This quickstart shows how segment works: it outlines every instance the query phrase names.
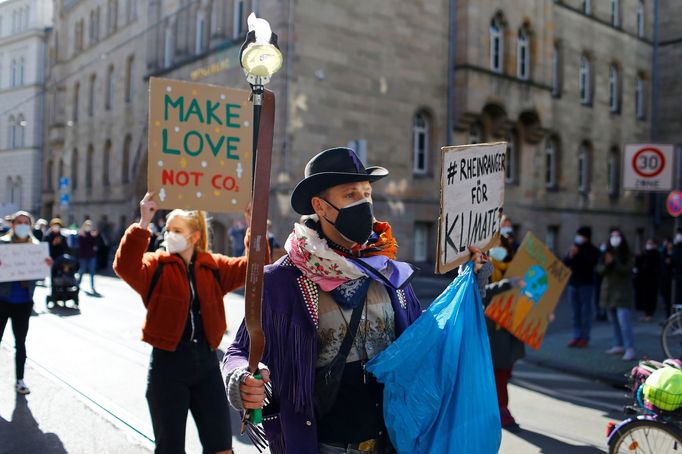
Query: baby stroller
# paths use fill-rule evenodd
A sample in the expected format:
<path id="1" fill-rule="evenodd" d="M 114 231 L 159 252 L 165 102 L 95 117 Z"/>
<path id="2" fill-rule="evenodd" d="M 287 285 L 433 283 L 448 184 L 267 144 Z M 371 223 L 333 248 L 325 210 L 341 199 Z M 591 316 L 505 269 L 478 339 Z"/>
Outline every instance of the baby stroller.
<path id="1" fill-rule="evenodd" d="M 79 285 L 75 275 L 79 268 L 79 263 L 76 258 L 68 254 L 64 254 L 55 259 L 51 269 L 51 294 L 46 295 L 46 305 L 48 309 L 52 309 L 55 305 L 62 301 L 61 307 L 66 307 L 66 301 L 73 300 L 74 305 L 73 308 L 78 308 L 79 300 Z"/>

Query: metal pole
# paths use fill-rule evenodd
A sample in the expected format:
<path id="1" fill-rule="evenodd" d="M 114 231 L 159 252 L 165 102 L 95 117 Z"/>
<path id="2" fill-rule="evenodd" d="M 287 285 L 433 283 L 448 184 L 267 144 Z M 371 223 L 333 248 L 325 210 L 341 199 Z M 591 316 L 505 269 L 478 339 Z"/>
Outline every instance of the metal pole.
<path id="1" fill-rule="evenodd" d="M 455 110 L 454 96 L 455 94 L 455 68 L 456 46 L 456 37 L 457 29 L 456 25 L 457 19 L 457 0 L 450 0 L 449 17 L 449 36 L 448 59 L 447 82 L 447 120 L 446 145 L 454 145 L 453 140 L 453 134 Z"/>

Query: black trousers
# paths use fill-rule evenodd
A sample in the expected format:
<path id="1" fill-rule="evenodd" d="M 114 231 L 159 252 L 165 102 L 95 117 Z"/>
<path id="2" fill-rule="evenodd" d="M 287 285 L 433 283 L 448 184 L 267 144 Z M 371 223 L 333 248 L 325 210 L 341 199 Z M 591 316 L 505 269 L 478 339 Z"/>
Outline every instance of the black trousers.
<path id="1" fill-rule="evenodd" d="M 33 301 L 24 303 L 14 303 L 0 302 L 0 340 L 2 340 L 3 334 L 8 320 L 11 320 L 13 334 L 14 334 L 16 348 L 15 361 L 15 368 L 17 380 L 23 379 L 26 359 L 26 351 L 25 342 L 29 326 L 29 322 L 33 306 Z"/>
<path id="2" fill-rule="evenodd" d="M 182 341 L 174 353 L 154 348 L 151 357 L 146 396 L 150 411 L 156 444 L 155 452 L 160 454 L 177 453 L 185 453 L 185 433 L 188 409 L 196 422 L 204 453 L 214 453 L 232 448 L 232 436 L 228 403 L 216 355 L 205 341 L 196 343 Z"/>

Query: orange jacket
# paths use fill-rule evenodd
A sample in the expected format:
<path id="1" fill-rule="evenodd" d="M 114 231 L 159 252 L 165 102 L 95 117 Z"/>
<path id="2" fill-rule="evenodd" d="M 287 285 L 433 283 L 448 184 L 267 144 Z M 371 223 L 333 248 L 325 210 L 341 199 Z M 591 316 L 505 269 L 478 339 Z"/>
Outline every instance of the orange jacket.
<path id="1" fill-rule="evenodd" d="M 190 289 L 187 266 L 179 256 L 163 252 L 146 253 L 151 233 L 137 224 L 133 224 L 126 230 L 115 256 L 113 267 L 118 276 L 128 283 L 142 298 L 147 310 L 142 340 L 157 348 L 169 351 L 175 351 L 183 333 L 189 315 L 190 303 Z M 205 335 L 211 348 L 216 350 L 226 329 L 226 321 L 223 297 L 226 293 L 243 286 L 246 279 L 247 257 L 234 258 L 205 252 L 197 252 L 195 259 L 195 277 Z M 154 288 L 150 301 L 145 301 L 154 272 L 160 262 L 164 262 L 164 268 Z M 213 270 L 219 270 L 220 284 L 216 279 Z"/>

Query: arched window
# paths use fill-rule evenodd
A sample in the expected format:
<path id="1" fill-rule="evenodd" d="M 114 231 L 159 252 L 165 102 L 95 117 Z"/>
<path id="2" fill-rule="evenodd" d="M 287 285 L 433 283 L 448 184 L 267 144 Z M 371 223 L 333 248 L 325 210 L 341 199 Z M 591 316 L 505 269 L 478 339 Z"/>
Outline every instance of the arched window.
<path id="1" fill-rule="evenodd" d="M 591 0 L 582 0 L 582 10 L 584 14 L 589 15 L 590 15 L 592 11 L 591 6 Z"/>
<path id="2" fill-rule="evenodd" d="M 584 143 L 580 145 L 578 153 L 578 167 L 577 172 L 578 182 L 578 191 L 584 194 L 588 193 L 590 189 L 590 149 L 588 143 Z"/>
<path id="3" fill-rule="evenodd" d="M 476 121 L 470 125 L 469 130 L 469 144 L 475 144 L 484 143 L 485 141 L 484 137 L 483 128 L 480 122 Z"/>
<path id="4" fill-rule="evenodd" d="M 616 113 L 619 111 L 620 107 L 619 103 L 620 99 L 619 86 L 620 88 L 619 73 L 618 69 L 616 65 L 612 64 L 609 68 L 609 104 L 611 113 Z"/>
<path id="5" fill-rule="evenodd" d="M 636 118 L 640 120 L 645 119 L 645 110 L 644 87 L 644 81 L 641 75 L 637 75 L 635 83 L 635 104 Z"/>
<path id="6" fill-rule="evenodd" d="M 17 61 L 14 57 L 11 61 L 10 66 L 10 87 L 14 87 L 17 86 L 17 69 L 18 71 L 17 65 Z"/>
<path id="7" fill-rule="evenodd" d="M 591 64 L 589 58 L 583 54 L 580 61 L 579 78 L 579 82 L 580 100 L 583 105 L 590 105 L 592 96 L 591 93 Z"/>
<path id="8" fill-rule="evenodd" d="M 130 179 L 130 159 L 131 145 L 132 139 L 130 135 L 128 135 L 125 137 L 122 155 L 122 160 L 121 179 L 122 183 L 129 183 Z"/>
<path id="9" fill-rule="evenodd" d="M 499 73 L 503 73 L 504 55 L 504 31 L 501 17 L 498 13 L 491 21 L 490 28 L 490 69 L 495 72 Z"/>
<path id="10" fill-rule="evenodd" d="M 198 54 L 202 53 L 205 49 L 205 31 L 206 25 L 205 15 L 203 11 L 198 11 L 196 18 L 196 24 L 195 47 L 195 53 Z"/>
<path id="11" fill-rule="evenodd" d="M 233 38 L 239 38 L 243 36 L 244 32 L 243 24 L 244 20 L 244 0 L 234 0 L 233 17 Z"/>
<path id="12" fill-rule="evenodd" d="M 25 61 L 24 57 L 20 57 L 19 61 L 18 70 L 18 85 L 22 85 L 24 84 L 25 66 Z"/>
<path id="13" fill-rule="evenodd" d="M 133 98 L 135 94 L 135 84 L 134 86 L 135 78 L 135 61 L 134 56 L 131 55 L 127 60 L 126 68 L 125 91 L 125 96 L 126 102 L 130 102 Z"/>
<path id="14" fill-rule="evenodd" d="M 175 42 L 174 23 L 170 21 L 166 26 L 165 32 L 164 43 L 164 68 L 167 68 L 171 66 L 173 62 L 175 49 Z"/>
<path id="15" fill-rule="evenodd" d="M 526 80 L 530 78 L 530 50 L 529 41 L 530 41 L 528 28 L 524 26 L 519 31 L 517 45 L 517 75 L 519 79 Z"/>
<path id="16" fill-rule="evenodd" d="M 558 147 L 556 139 L 551 136 L 547 141 L 545 147 L 545 187 L 549 189 L 555 189 L 558 184 Z"/>
<path id="17" fill-rule="evenodd" d="M 8 121 L 8 148 L 15 148 L 16 140 L 16 118 L 12 115 L 10 115 Z"/>
<path id="18" fill-rule="evenodd" d="M 429 132 L 430 124 L 427 114 L 423 112 L 419 112 L 414 116 L 412 129 L 413 135 L 413 173 L 416 175 L 423 175 L 427 173 L 428 167 Z"/>
<path id="19" fill-rule="evenodd" d="M 23 206 L 22 199 L 22 180 L 21 176 L 17 176 L 14 182 L 13 192 L 12 196 L 13 198 L 13 202 L 17 207 L 21 207 Z"/>
<path id="20" fill-rule="evenodd" d="M 93 169 L 94 149 L 91 143 L 87 148 L 85 177 L 86 181 L 86 189 L 92 189 L 93 185 Z"/>
<path id="21" fill-rule="evenodd" d="M 644 2 L 641 0 L 638 3 L 636 13 L 636 31 L 638 37 L 643 38 L 645 34 L 645 9 Z"/>
<path id="22" fill-rule="evenodd" d="M 102 162 L 102 185 L 106 187 L 110 185 L 110 173 L 111 155 L 111 151 L 112 145 L 110 139 L 105 142 L 103 153 Z"/>
<path id="23" fill-rule="evenodd" d="M 73 123 L 78 121 L 79 113 L 79 105 L 80 87 L 80 83 L 76 82 L 74 86 L 73 103 L 73 112 L 72 119 Z"/>
<path id="24" fill-rule="evenodd" d="M 118 8 L 118 0 L 109 0 L 107 4 L 107 30 L 109 34 L 113 33 L 117 30 Z"/>
<path id="25" fill-rule="evenodd" d="M 19 148 L 24 147 L 25 141 L 25 131 L 27 124 L 23 114 L 19 114 L 16 121 L 15 129 L 16 133 L 15 134 L 15 147 Z"/>
<path id="26" fill-rule="evenodd" d="M 74 148 L 71 158 L 71 172 L 70 170 L 71 178 L 71 186 L 73 190 L 77 190 L 79 181 L 78 176 L 78 170 L 79 156 L 78 149 Z"/>
<path id="27" fill-rule="evenodd" d="M 618 146 L 613 146 L 609 153 L 607 164 L 607 187 L 609 196 L 614 197 L 618 197 L 620 184 L 619 179 L 619 173 L 620 155 Z"/>
<path id="28" fill-rule="evenodd" d="M 54 189 L 53 180 L 54 168 L 54 164 L 52 160 L 47 161 L 46 170 L 46 174 L 44 190 L 51 191 Z"/>
<path id="29" fill-rule="evenodd" d="M 115 91 L 115 87 L 114 66 L 110 65 L 107 72 L 106 88 L 105 99 L 105 106 L 106 110 L 110 110 L 113 106 L 113 102 Z"/>
<path id="30" fill-rule="evenodd" d="M 13 202 L 13 193 L 14 185 L 12 177 L 8 176 L 6 180 L 6 182 L 5 203 L 10 204 L 14 203 Z"/>
<path id="31" fill-rule="evenodd" d="M 610 0 L 611 23 L 615 27 L 621 27 L 620 8 L 620 0 Z"/>
<path id="32" fill-rule="evenodd" d="M 136 1 L 132 0 L 126 0 L 126 6 L 125 4 L 126 12 L 125 10 L 126 17 L 126 21 L 127 23 L 131 22 L 136 19 Z"/>
<path id="33" fill-rule="evenodd" d="M 518 137 L 516 131 L 511 131 L 506 138 L 507 144 L 505 162 L 505 182 L 508 184 L 516 184 L 518 181 L 519 157 L 518 142 Z"/>
<path id="34" fill-rule="evenodd" d="M 58 183 L 60 183 L 62 179 L 63 176 L 64 178 L 64 162 L 63 158 L 60 158 L 58 168 Z"/>
<path id="35" fill-rule="evenodd" d="M 561 53 L 561 48 L 559 44 L 555 43 L 553 48 L 552 59 L 552 77 L 551 81 L 552 91 L 552 95 L 555 97 L 560 97 L 561 93 Z"/>
<path id="36" fill-rule="evenodd" d="M 92 74 L 90 78 L 89 84 L 88 103 L 88 115 L 91 116 L 94 114 L 95 100 L 96 74 Z"/>

